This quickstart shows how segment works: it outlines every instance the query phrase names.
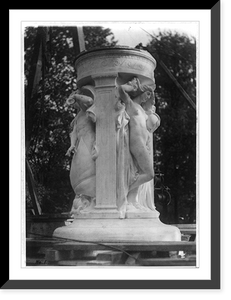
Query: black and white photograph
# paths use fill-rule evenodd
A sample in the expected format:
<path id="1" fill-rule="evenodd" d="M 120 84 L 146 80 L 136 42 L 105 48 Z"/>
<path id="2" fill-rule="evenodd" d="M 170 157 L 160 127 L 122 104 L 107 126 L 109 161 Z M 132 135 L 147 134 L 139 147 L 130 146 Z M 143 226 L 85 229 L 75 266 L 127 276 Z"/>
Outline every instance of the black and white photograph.
<path id="1" fill-rule="evenodd" d="M 106 278 L 112 283 L 104 288 L 120 288 L 126 281 L 128 288 L 165 288 L 165 281 L 169 289 L 175 279 L 178 288 L 184 280 L 188 289 L 204 281 L 209 289 L 212 274 L 218 266 L 213 249 L 216 234 L 210 234 L 219 219 L 214 210 L 214 198 L 219 190 L 214 184 L 213 175 L 217 166 L 211 147 L 217 134 L 211 135 L 211 117 L 214 112 L 214 96 L 211 92 L 214 69 L 211 65 L 211 43 L 216 43 L 207 32 L 214 32 L 214 27 L 210 28 L 211 11 L 180 11 L 174 16 L 161 11 L 158 17 L 147 12 L 147 20 L 125 18 L 127 12 L 122 10 L 121 18 L 117 20 L 82 15 L 59 11 L 54 15 L 31 14 L 21 18 L 17 33 L 21 49 L 20 58 L 20 121 L 20 201 L 15 205 L 15 200 L 11 200 L 10 208 L 17 223 L 14 242 L 19 250 L 14 257 L 12 247 L 10 253 L 11 262 L 10 267 L 12 278 L 33 281 L 56 288 L 66 285 L 71 287 L 74 281 L 84 284 L 76 288 L 93 288 L 97 281 L 102 288 Z M 157 282 L 157 287 L 152 287 L 152 283 Z M 215 286 L 219 285 L 217 276 Z M 107 12 L 112 16 L 113 10 Z"/>
<path id="2" fill-rule="evenodd" d="M 197 71 L 197 52 L 198 22 L 166 22 L 148 23 L 114 23 L 77 26 L 24 26 L 25 132 L 25 156 L 26 180 L 25 185 L 26 217 L 26 266 L 196 266 L 197 180 L 196 173 L 197 145 Z"/>

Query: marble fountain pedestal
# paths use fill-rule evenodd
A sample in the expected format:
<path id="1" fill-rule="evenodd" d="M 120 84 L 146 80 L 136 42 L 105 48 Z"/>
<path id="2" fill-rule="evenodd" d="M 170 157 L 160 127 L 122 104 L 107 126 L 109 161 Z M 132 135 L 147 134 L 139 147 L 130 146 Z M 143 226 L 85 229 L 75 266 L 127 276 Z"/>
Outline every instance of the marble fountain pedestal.
<path id="1" fill-rule="evenodd" d="M 90 158 L 88 170 L 92 170 L 85 185 L 75 184 L 75 178 L 79 172 L 85 173 L 84 168 L 88 162 L 80 166 L 82 157 L 80 157 L 77 169 L 70 173 L 72 186 L 77 196 L 76 205 L 73 209 L 74 221 L 69 225 L 58 228 L 54 231 L 53 236 L 91 242 L 142 242 L 165 241 L 181 241 L 181 234 L 177 227 L 163 224 L 159 219 L 159 212 L 155 210 L 154 199 L 154 187 L 152 178 L 140 186 L 136 195 L 135 205 L 129 203 L 129 180 L 133 176 L 133 183 L 138 173 L 142 173 L 141 169 L 135 162 L 136 170 L 136 175 L 132 175 L 130 160 L 134 159 L 133 153 L 128 156 L 130 144 L 129 135 L 131 130 L 132 122 L 126 112 L 126 107 L 121 101 L 118 87 L 137 78 L 142 86 L 155 86 L 154 73 L 156 62 L 148 52 L 137 49 L 121 47 L 101 48 L 82 53 L 75 59 L 75 65 L 77 72 L 77 84 L 81 94 L 93 98 L 93 104 L 85 112 L 91 122 L 94 133 L 94 146 L 95 153 L 94 158 Z M 153 131 L 149 135 L 149 151 L 153 155 L 152 139 Z M 85 157 L 85 151 L 78 150 L 74 155 Z M 84 205 L 80 198 L 86 193 Z M 154 117 L 158 119 L 158 115 L 154 112 Z"/>

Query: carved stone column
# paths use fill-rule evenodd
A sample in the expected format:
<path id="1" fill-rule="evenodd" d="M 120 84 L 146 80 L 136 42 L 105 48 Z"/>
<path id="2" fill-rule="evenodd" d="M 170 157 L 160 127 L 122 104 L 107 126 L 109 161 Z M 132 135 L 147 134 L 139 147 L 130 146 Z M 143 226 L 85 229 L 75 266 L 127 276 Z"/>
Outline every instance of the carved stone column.
<path id="1" fill-rule="evenodd" d="M 118 97 L 116 90 L 117 86 L 126 83 L 136 76 L 142 84 L 149 85 L 155 85 L 154 74 L 154 70 L 156 66 L 156 62 L 152 56 L 146 51 L 131 48 L 117 47 L 115 48 L 104 48 L 81 53 L 77 58 L 75 62 L 75 66 L 77 71 L 77 84 L 79 88 L 86 85 L 94 86 L 95 94 L 94 105 L 96 137 L 96 146 L 98 154 L 96 161 L 96 203 L 93 210 L 78 215 L 71 225 L 61 227 L 55 230 L 54 236 L 88 241 L 109 242 L 132 242 L 165 241 L 180 240 L 181 235 L 179 229 L 175 227 L 162 224 L 159 219 L 159 214 L 155 209 L 147 211 L 141 211 L 137 213 L 129 212 L 122 220 L 117 206 L 117 167 L 116 120 Z M 149 189 L 153 197 L 154 202 L 153 184 L 150 184 Z"/>
<path id="2" fill-rule="evenodd" d="M 116 102 L 115 91 L 115 82 L 118 74 L 114 73 L 103 76 L 93 76 L 95 85 L 96 95 L 95 103 L 96 109 L 96 145 L 99 155 L 96 161 L 96 200 L 95 213 L 99 213 L 98 217 L 114 218 L 118 218 L 118 212 L 116 204 L 116 134 L 114 121 L 115 117 L 115 106 Z"/>

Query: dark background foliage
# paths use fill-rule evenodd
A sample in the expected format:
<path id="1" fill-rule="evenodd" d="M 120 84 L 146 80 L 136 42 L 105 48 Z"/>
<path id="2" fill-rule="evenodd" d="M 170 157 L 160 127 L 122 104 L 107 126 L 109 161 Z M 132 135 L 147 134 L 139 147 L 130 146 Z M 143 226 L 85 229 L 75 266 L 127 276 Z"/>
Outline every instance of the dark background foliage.
<path id="1" fill-rule="evenodd" d="M 64 109 L 65 101 L 71 92 L 76 89 L 76 73 L 74 69 L 73 62 L 77 54 L 75 44 L 74 27 L 50 27 L 49 29 L 34 27 L 27 27 L 24 33 L 25 110 L 26 146 L 26 156 L 33 172 L 40 205 L 43 213 L 54 213 L 69 212 L 74 196 L 69 180 L 70 159 L 65 156 L 69 143 L 70 124 L 77 112 Z M 161 118 L 161 125 L 154 135 L 154 166 L 156 175 L 155 182 L 155 199 L 156 207 L 161 212 L 160 219 L 167 223 L 194 223 L 196 218 L 196 112 L 161 66 L 158 63 L 155 71 L 156 89 L 155 93 L 157 112 Z M 186 35 L 165 31 L 157 33 L 146 46 L 149 52 L 165 64 L 194 102 L 196 102 L 196 43 L 195 39 Z M 96 27 L 83 27 L 86 51 L 95 47 L 114 46 L 118 44 L 110 28 Z M 44 40 L 41 61 L 43 65 L 40 79 L 31 91 L 31 70 L 36 67 L 37 63 L 34 59 L 34 55 L 38 30 L 40 30 Z M 27 206 L 31 208 L 31 197 L 27 190 Z"/>

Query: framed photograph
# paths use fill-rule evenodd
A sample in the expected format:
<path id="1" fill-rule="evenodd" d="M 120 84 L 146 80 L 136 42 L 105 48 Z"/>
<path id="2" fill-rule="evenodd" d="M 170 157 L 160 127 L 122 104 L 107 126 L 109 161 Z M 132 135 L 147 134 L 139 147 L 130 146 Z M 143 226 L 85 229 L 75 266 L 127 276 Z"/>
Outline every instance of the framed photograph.
<path id="1" fill-rule="evenodd" d="M 10 10 L 10 134 L 9 275 L 2 283 L 2 289 L 220 289 L 220 0 L 211 7 L 199 8 L 111 10 L 44 10 Z"/>

